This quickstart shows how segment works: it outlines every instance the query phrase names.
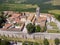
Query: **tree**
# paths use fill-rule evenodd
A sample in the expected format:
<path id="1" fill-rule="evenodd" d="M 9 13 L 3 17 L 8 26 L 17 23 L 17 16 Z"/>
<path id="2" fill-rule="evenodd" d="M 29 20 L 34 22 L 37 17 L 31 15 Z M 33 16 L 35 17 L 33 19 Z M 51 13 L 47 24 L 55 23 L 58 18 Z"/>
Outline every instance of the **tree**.
<path id="1" fill-rule="evenodd" d="M 42 28 L 41 32 L 45 32 L 47 29 L 47 27 L 46 26 L 42 27 Z"/>
<path id="2" fill-rule="evenodd" d="M 34 41 L 33 45 L 39 45 L 39 43 L 35 42 Z"/>
<path id="3" fill-rule="evenodd" d="M 33 42 L 28 41 L 24 41 L 22 45 L 33 45 Z"/>
<path id="4" fill-rule="evenodd" d="M 6 45 L 10 45 L 10 42 L 6 41 Z"/>
<path id="5" fill-rule="evenodd" d="M 44 45 L 49 45 L 49 43 L 47 39 L 44 39 Z"/>
<path id="6" fill-rule="evenodd" d="M 59 45 L 59 39 L 57 37 L 55 40 L 55 44 L 58 45 Z"/>
<path id="7" fill-rule="evenodd" d="M 32 33 L 35 32 L 35 25 L 34 25 L 31 23 L 30 23 L 26 25 L 26 27 L 28 31 L 28 33 Z"/>
<path id="8" fill-rule="evenodd" d="M 0 45 L 10 45 L 10 42 L 8 40 L 4 40 L 0 39 Z"/>
<path id="9" fill-rule="evenodd" d="M 1 45 L 1 38 L 0 40 L 0 45 Z"/>
<path id="10" fill-rule="evenodd" d="M 6 44 L 5 40 L 1 40 L 1 45 L 6 45 Z"/>
<path id="11" fill-rule="evenodd" d="M 36 42 L 24 41 L 22 45 L 38 45 L 40 44 Z"/>
<path id="12" fill-rule="evenodd" d="M 6 15 L 5 17 L 3 12 L 1 12 L 0 17 L 0 28 L 3 27 L 4 23 L 5 25 L 6 19 Z"/>
<path id="13" fill-rule="evenodd" d="M 38 25 L 37 24 L 35 32 L 40 32 L 41 31 L 41 27 Z"/>

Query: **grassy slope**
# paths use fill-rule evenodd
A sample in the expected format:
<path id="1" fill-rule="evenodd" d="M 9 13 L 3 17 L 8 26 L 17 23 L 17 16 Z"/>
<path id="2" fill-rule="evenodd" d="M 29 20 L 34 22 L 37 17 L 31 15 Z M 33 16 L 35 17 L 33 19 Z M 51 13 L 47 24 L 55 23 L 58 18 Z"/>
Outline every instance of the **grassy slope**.
<path id="1" fill-rule="evenodd" d="M 60 12 L 60 0 L 6 0 L 4 1 L 4 0 L 0 0 L 0 4 L 1 2 L 6 2 L 11 4 L 5 4 L 5 3 L 2 3 L 3 5 L 0 5 L 0 10 L 15 10 L 15 11 L 20 11 L 21 10 L 21 11 L 35 11 L 35 9 L 36 7 L 34 5 L 40 6 L 41 9 L 41 12 L 47 12 L 50 13 L 53 12 L 54 13 L 54 11 L 56 11 L 57 10 L 58 12 Z M 27 6 L 27 7 L 25 6 L 26 4 L 29 5 L 29 6 Z M 32 8 L 32 6 L 35 7 L 35 8 Z M 15 4 L 15 3 L 19 3 L 19 4 Z M 30 6 L 30 4 L 32 4 L 32 6 Z M 30 9 L 29 7 L 31 7 Z M 24 10 L 24 9 L 26 9 Z M 52 11 L 52 10 L 54 10 Z M 13 4 L 12 4 L 13 3 Z M 28 8 L 27 7 L 28 7 Z M 59 11 L 58 11 L 59 10 Z"/>
<path id="2" fill-rule="evenodd" d="M 60 0 L 53 0 L 53 5 L 60 5 Z"/>
<path id="3" fill-rule="evenodd" d="M 25 4 L 8 4 L 4 3 L 6 4 L 0 4 L 0 11 L 9 10 L 16 11 L 35 11 L 35 10 L 37 6 L 37 5 Z M 31 10 L 31 9 L 32 9 L 33 10 Z"/>
<path id="4" fill-rule="evenodd" d="M 8 10 L 19 11 L 24 11 L 35 12 L 36 7 L 39 6 L 40 6 L 40 8 L 41 12 L 45 13 L 49 13 L 54 14 L 57 19 L 60 20 L 58 17 L 60 17 L 60 0 L 0 0 L 0 11 Z M 6 3 L 7 1 L 7 5 Z M 17 3 L 18 3 L 18 4 L 17 5 Z"/>

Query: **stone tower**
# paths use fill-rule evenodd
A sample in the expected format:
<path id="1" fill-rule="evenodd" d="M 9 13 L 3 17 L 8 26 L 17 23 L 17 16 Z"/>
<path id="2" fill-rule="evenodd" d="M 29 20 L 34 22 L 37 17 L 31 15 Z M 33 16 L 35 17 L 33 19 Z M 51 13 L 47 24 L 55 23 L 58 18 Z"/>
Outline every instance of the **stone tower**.
<path id="1" fill-rule="evenodd" d="M 37 7 L 36 10 L 36 16 L 39 17 L 40 15 L 40 7 Z"/>

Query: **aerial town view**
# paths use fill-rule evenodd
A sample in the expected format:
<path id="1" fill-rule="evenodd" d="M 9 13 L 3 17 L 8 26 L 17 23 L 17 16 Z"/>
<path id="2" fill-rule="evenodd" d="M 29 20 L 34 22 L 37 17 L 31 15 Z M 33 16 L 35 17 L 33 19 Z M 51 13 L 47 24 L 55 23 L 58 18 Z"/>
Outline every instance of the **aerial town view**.
<path id="1" fill-rule="evenodd" d="M 0 45 L 60 45 L 60 0 L 0 0 Z"/>

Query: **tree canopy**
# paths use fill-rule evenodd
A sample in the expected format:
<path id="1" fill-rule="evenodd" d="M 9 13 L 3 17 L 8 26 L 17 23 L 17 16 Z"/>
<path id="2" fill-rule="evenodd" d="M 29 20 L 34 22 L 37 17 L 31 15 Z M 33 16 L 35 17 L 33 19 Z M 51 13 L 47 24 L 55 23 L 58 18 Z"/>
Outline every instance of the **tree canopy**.
<path id="1" fill-rule="evenodd" d="M 44 45 L 49 45 L 49 43 L 47 39 L 44 39 Z"/>
<path id="2" fill-rule="evenodd" d="M 0 15 L 0 28 L 3 27 L 3 26 L 6 21 L 6 15 L 5 17 L 3 12 L 1 12 Z"/>
<path id="3" fill-rule="evenodd" d="M 31 23 L 30 23 L 26 25 L 26 27 L 28 31 L 28 33 L 40 32 L 41 32 L 41 28 L 40 25 L 35 25 Z"/>
<path id="4" fill-rule="evenodd" d="M 10 42 L 9 41 L 0 39 L 0 45 L 10 45 Z"/>
<path id="5" fill-rule="evenodd" d="M 26 29 L 27 27 L 28 33 L 32 33 L 35 32 L 35 25 L 32 24 L 32 23 L 28 23 L 30 24 L 27 24 Z"/>
<path id="6" fill-rule="evenodd" d="M 55 44 L 58 45 L 59 45 L 60 42 L 58 38 L 55 39 Z"/>
<path id="7" fill-rule="evenodd" d="M 38 25 L 37 24 L 35 32 L 40 32 L 41 31 L 41 27 Z"/>

